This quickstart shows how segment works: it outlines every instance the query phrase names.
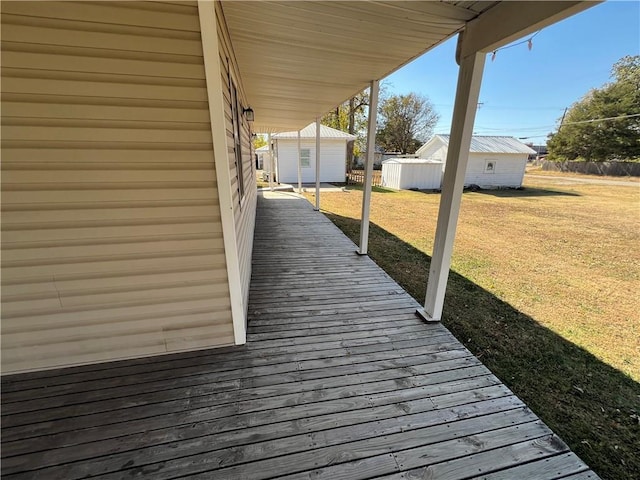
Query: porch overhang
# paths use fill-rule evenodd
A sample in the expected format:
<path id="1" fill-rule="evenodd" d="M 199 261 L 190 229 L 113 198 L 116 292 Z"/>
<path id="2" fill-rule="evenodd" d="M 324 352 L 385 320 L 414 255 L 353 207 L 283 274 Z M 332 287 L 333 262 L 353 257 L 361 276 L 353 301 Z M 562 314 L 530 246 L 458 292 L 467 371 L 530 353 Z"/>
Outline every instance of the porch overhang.
<path id="1" fill-rule="evenodd" d="M 592 1 L 529 2 L 525 1 L 424 1 L 333 1 L 329 2 L 295 1 L 223 1 L 223 11 L 248 99 L 255 113 L 254 131 L 267 133 L 288 130 L 298 130 L 368 86 L 371 81 L 381 79 L 459 32 L 466 30 L 465 41 L 459 54 L 465 56 L 481 51 L 490 51 L 508 43 L 519 37 L 568 17 L 597 3 Z"/>

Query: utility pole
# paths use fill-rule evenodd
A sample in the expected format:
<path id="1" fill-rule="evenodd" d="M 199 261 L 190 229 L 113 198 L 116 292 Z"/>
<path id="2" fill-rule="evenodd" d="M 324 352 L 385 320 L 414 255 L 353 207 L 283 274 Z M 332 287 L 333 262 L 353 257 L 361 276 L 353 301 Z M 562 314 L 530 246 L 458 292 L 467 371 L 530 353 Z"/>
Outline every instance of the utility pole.
<path id="1" fill-rule="evenodd" d="M 561 120 L 560 125 L 558 129 L 558 133 L 563 125 L 566 114 L 568 110 L 568 107 L 565 107 Z"/>

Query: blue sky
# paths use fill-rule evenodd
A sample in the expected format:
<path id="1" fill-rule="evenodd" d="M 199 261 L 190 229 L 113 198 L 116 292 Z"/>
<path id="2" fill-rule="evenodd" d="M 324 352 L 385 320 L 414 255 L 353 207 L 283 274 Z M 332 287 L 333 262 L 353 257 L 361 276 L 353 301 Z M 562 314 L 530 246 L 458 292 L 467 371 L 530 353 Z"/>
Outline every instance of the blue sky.
<path id="1" fill-rule="evenodd" d="M 609 80 L 612 65 L 624 55 L 640 55 L 640 1 L 612 1 L 597 5 L 579 14 L 542 30 L 533 40 L 533 48 L 529 52 L 526 43 L 498 51 L 493 62 L 489 56 L 486 62 L 480 96 L 481 105 L 476 116 L 474 133 L 484 135 L 512 135 L 518 137 L 528 137 L 527 141 L 543 144 L 548 133 L 553 131 L 565 108 L 578 100 L 592 88 L 600 87 Z M 419 92 L 428 96 L 441 116 L 434 133 L 449 133 L 458 71 L 454 58 L 456 40 L 454 37 L 386 78 L 389 93 Z"/>

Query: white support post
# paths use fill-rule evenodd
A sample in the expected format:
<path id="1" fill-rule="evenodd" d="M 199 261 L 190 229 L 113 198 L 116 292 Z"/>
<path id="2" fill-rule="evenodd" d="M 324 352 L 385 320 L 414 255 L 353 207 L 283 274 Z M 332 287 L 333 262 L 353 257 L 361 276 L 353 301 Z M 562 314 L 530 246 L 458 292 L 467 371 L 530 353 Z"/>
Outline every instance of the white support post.
<path id="1" fill-rule="evenodd" d="M 443 181 L 437 224 L 428 280 L 424 309 L 420 309 L 417 313 L 427 321 L 440 321 L 442 314 L 457 224 L 461 202 L 472 134 L 486 54 L 482 52 L 475 52 L 461 59 L 452 122 L 450 138 Z"/>
<path id="2" fill-rule="evenodd" d="M 367 140 L 367 150 L 365 170 L 365 177 L 363 187 L 363 197 L 360 236 L 360 246 L 357 252 L 360 255 L 367 255 L 368 249 L 369 225 L 370 209 L 372 186 L 373 168 L 375 149 L 375 139 L 377 124 L 377 109 L 379 89 L 379 80 L 373 80 L 370 86 L 370 95 Z"/>
<path id="3" fill-rule="evenodd" d="M 213 144 L 213 159 L 215 166 L 225 255 L 235 344 L 246 344 L 246 323 L 240 271 L 240 266 L 234 216 L 234 204 L 233 200 L 225 124 L 225 114 L 217 29 L 215 2 L 199 0 L 198 5 L 199 17 L 209 109 L 209 115 Z"/>
<path id="4" fill-rule="evenodd" d="M 273 184 L 274 164 L 273 158 L 272 141 L 271 133 L 268 134 L 268 138 L 269 166 L 269 187 L 272 192 L 274 188 Z"/>
<path id="5" fill-rule="evenodd" d="M 316 145 L 315 166 L 316 188 L 315 202 L 315 206 L 314 210 L 319 211 L 320 209 L 320 119 L 319 116 L 316 120 Z"/>
<path id="6" fill-rule="evenodd" d="M 297 173 L 298 175 L 298 193 L 301 194 L 302 192 L 302 182 L 301 159 L 301 133 L 300 129 L 297 133 L 297 137 L 298 157 Z"/>

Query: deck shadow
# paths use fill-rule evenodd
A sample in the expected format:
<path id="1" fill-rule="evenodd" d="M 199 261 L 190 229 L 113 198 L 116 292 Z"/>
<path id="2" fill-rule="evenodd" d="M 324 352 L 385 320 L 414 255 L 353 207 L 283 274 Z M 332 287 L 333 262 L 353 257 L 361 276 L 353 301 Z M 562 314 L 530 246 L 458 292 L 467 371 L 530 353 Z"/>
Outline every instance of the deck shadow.
<path id="1" fill-rule="evenodd" d="M 524 187 L 517 189 L 483 189 L 472 192 L 504 198 L 542 197 L 553 196 L 564 196 L 577 197 L 582 196 L 578 193 L 546 188 Z M 469 191 L 465 191 L 465 193 L 472 193 Z"/>
<path id="2" fill-rule="evenodd" d="M 577 197 L 581 196 L 579 193 L 553 189 L 545 188 L 523 187 L 518 189 L 465 189 L 463 194 L 470 194 L 475 193 L 489 195 L 502 198 L 544 197 L 551 196 L 564 196 Z M 373 186 L 372 191 L 376 193 L 395 194 L 407 191 L 412 191 L 429 195 L 439 195 L 441 190 L 432 189 L 424 190 L 415 189 L 405 190 L 396 190 L 384 187 Z M 347 189 L 362 191 L 362 185 L 349 185 Z"/>
<path id="3" fill-rule="evenodd" d="M 623 373 L 601 361 L 592 354 L 541 325 L 537 321 L 461 275 L 451 271 L 445 301 L 443 324 L 548 425 L 566 441 L 572 450 L 602 477 L 612 479 L 632 478 L 640 469 L 640 460 L 632 445 L 640 445 L 640 385 Z M 370 257 L 419 302 L 423 302 L 430 262 L 429 256 L 372 222 L 370 226 L 369 249 Z M 324 212 L 354 243 L 358 241 L 360 224 L 359 220 Z"/>

